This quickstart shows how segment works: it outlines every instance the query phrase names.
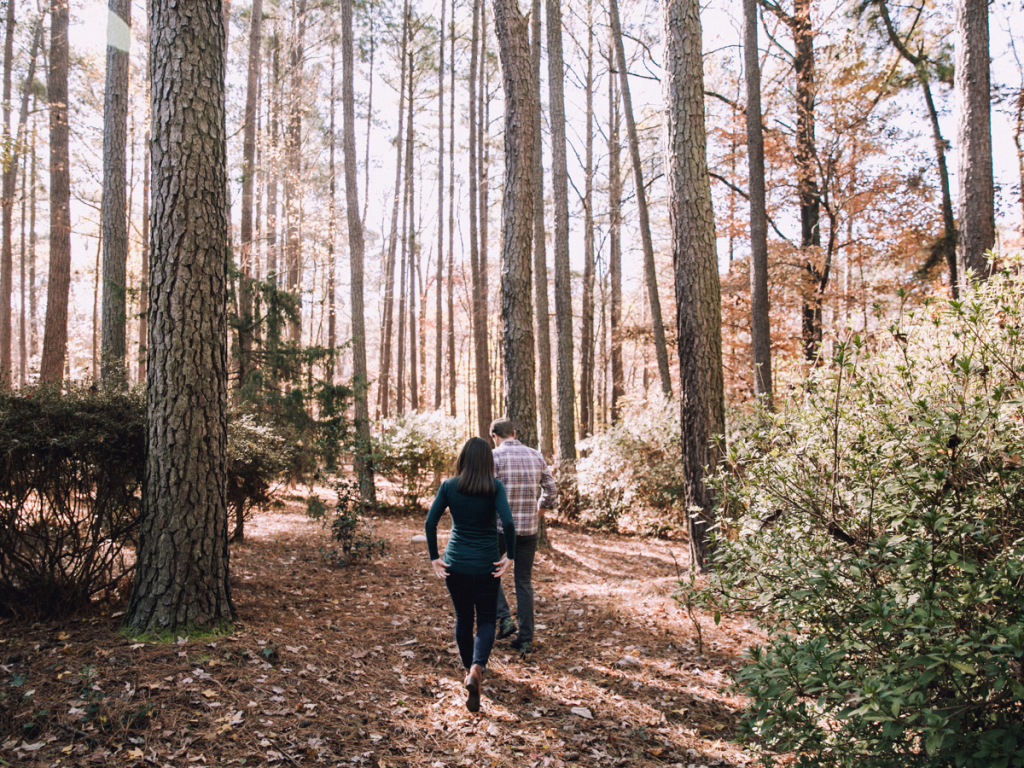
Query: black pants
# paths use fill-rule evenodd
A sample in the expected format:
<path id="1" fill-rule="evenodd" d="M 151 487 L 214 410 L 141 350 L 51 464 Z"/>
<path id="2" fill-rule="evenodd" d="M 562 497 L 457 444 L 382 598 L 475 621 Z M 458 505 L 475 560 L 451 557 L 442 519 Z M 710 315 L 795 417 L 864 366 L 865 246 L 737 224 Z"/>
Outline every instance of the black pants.
<path id="1" fill-rule="evenodd" d="M 449 572 L 446 582 L 455 610 L 455 638 L 463 665 L 467 670 L 474 664 L 486 667 L 495 639 L 497 596 L 500 581 L 490 573 L 479 575 L 468 575 Z M 476 625 L 476 634 L 474 639 L 474 618 Z"/>

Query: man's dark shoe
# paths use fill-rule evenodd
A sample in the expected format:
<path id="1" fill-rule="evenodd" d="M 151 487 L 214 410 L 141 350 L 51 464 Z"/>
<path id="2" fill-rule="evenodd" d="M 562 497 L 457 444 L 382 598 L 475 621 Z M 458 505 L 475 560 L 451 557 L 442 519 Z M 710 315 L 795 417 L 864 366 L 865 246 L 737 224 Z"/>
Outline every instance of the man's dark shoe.
<path id="1" fill-rule="evenodd" d="M 502 640 L 513 635 L 519 630 L 516 621 L 510 617 L 506 617 L 499 622 L 497 630 L 496 639 Z"/>
<path id="2" fill-rule="evenodd" d="M 518 637 L 511 642 L 511 647 L 519 653 L 524 655 L 533 651 L 533 642 L 529 640 L 520 640 Z"/>

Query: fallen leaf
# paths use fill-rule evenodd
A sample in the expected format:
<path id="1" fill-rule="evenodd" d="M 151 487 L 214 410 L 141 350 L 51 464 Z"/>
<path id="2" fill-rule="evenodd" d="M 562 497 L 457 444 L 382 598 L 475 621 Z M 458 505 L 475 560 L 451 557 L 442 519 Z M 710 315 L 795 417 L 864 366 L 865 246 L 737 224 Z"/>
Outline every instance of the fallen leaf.
<path id="1" fill-rule="evenodd" d="M 572 707 L 571 710 L 572 713 L 586 719 L 593 719 L 593 715 L 590 709 L 583 707 Z"/>
<path id="2" fill-rule="evenodd" d="M 218 692 L 212 689 L 207 689 L 202 691 L 202 695 L 208 698 L 215 698 L 218 696 Z"/>

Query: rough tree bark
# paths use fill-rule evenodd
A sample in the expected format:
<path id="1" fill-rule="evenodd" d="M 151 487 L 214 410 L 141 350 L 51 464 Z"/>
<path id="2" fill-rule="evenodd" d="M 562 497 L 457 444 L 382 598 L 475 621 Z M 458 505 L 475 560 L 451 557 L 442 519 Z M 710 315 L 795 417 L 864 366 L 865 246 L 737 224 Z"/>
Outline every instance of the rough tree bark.
<path id="1" fill-rule="evenodd" d="M 50 125 L 50 244 L 49 277 L 43 347 L 39 381 L 46 383 L 60 383 L 63 379 L 67 350 L 67 325 L 71 259 L 70 192 L 68 117 L 68 68 L 69 60 L 68 37 L 69 11 L 65 0 L 53 0 L 51 7 L 51 39 L 47 94 L 49 101 Z"/>
<path id="2" fill-rule="evenodd" d="M 137 373 L 137 381 L 142 384 L 146 381 L 148 334 L 148 311 L 149 303 L 148 288 L 150 261 L 149 223 L 150 177 L 150 131 L 145 132 L 143 159 L 142 238 L 141 249 L 140 304 Z"/>
<path id="3" fill-rule="evenodd" d="M 356 170 L 354 91 L 354 70 L 352 16 L 352 0 L 341 0 L 343 81 L 342 88 L 344 141 L 343 145 L 346 188 L 346 211 L 349 236 L 352 332 L 353 348 L 354 411 L 358 445 L 355 465 L 363 503 L 370 505 L 376 503 L 373 467 L 369 459 L 370 439 L 364 298 L 364 236 L 359 212 Z"/>
<path id="4" fill-rule="evenodd" d="M 531 294 L 531 242 L 533 230 L 533 175 L 535 155 L 534 116 L 536 89 L 533 79 L 527 23 L 514 0 L 493 0 L 495 26 L 499 47 L 505 99 L 505 177 L 502 210 L 501 292 L 504 347 L 504 394 L 506 415 L 516 426 L 519 440 L 526 445 L 537 448 L 537 420 L 533 325 Z"/>
<path id="5" fill-rule="evenodd" d="M 666 0 L 663 4 L 665 53 L 666 133 L 666 174 L 668 182 L 669 223 L 674 268 L 681 384 L 680 395 L 685 508 L 691 510 L 688 519 L 693 566 L 704 569 L 709 552 L 708 531 L 714 522 L 715 504 L 711 489 L 704 483 L 705 469 L 717 466 L 718 452 L 714 437 L 724 433 L 724 409 L 720 287 L 710 183 L 707 162 L 701 34 L 698 0 Z"/>
<path id="6" fill-rule="evenodd" d="M 149 316 L 149 364 L 147 376 L 148 448 L 143 491 L 143 509 L 134 588 L 125 617 L 125 625 L 134 631 L 149 629 L 170 631 L 215 626 L 235 619 L 230 590 L 227 507 L 227 269 L 229 238 L 225 115 L 224 26 L 221 0 L 151 0 L 149 7 L 152 93 L 153 232 Z"/>
<path id="7" fill-rule="evenodd" d="M 744 55 L 747 101 L 746 119 L 749 179 L 751 256 L 750 265 L 751 311 L 751 335 L 752 339 L 754 392 L 768 408 L 772 408 L 772 376 L 767 263 L 767 219 L 765 189 L 764 150 L 760 93 L 761 86 L 758 41 L 758 17 L 756 0 L 743 0 L 744 24 Z"/>
<path id="8" fill-rule="evenodd" d="M 129 43 L 131 19 L 131 0 L 109 0 L 109 12 L 104 105 L 102 225 L 103 233 L 103 293 L 100 374 L 104 386 L 125 386 L 127 382 L 126 358 L 127 338 L 127 290 L 126 269 L 129 245 L 128 241 L 126 155 L 129 76 Z"/>
<path id="9" fill-rule="evenodd" d="M 560 461 L 571 462 L 576 458 L 575 435 L 575 403 L 573 321 L 570 268 L 569 262 L 568 185 L 566 160 L 565 112 L 563 87 L 564 69 L 562 50 L 562 33 L 560 0 L 546 0 L 548 58 L 548 78 L 550 125 L 552 148 L 552 191 L 555 223 L 554 234 L 555 307 L 556 327 L 556 359 L 558 453 Z"/>
<path id="10" fill-rule="evenodd" d="M 957 243 L 960 282 L 965 284 L 967 269 L 972 270 L 976 278 L 985 279 L 990 272 L 986 254 L 995 244 L 994 197 L 992 161 L 990 66 L 988 0 L 958 0 L 955 4 L 954 43 L 954 88 L 957 104 L 957 124 L 958 216 L 960 228 Z"/>
<path id="11" fill-rule="evenodd" d="M 531 68 L 535 87 L 533 116 L 534 126 L 533 183 L 533 285 L 535 308 L 536 352 L 538 369 L 537 392 L 540 427 L 540 451 L 550 461 L 554 455 L 554 428 L 551 359 L 550 320 L 546 250 L 543 151 L 541 120 L 542 114 L 540 84 L 541 44 L 541 0 L 533 0 L 531 14 Z"/>
<path id="12" fill-rule="evenodd" d="M 628 76 L 628 69 L 625 57 L 617 0 L 610 0 L 609 9 L 616 63 L 619 73 L 621 96 L 633 169 L 644 258 L 644 271 L 649 301 L 657 362 L 662 389 L 666 395 L 672 395 L 672 389 L 667 350 L 656 272 L 646 196 L 638 138 L 632 107 Z"/>

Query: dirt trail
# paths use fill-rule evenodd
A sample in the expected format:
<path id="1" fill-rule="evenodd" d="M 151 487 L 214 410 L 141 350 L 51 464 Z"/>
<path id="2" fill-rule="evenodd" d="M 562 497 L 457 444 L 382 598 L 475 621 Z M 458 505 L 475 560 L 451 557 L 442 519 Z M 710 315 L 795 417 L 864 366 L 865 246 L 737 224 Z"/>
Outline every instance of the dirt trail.
<path id="1" fill-rule="evenodd" d="M 43 766 L 145 766 L 284 765 L 529 767 L 631 765 L 729 766 L 750 763 L 751 755 L 728 741 L 734 734 L 736 700 L 727 693 L 727 672 L 743 648 L 757 639 L 742 620 L 716 626 L 702 615 L 705 657 L 698 657 L 694 625 L 669 596 L 678 577 L 674 558 L 686 560 L 679 544 L 552 528 L 552 551 L 540 551 L 535 570 L 538 645 L 525 658 L 499 640 L 488 668 L 480 715 L 466 712 L 448 593 L 430 571 L 425 544 L 410 539 L 422 531 L 422 517 L 374 519 L 375 532 L 389 541 L 387 556 L 370 564 L 331 569 L 319 557 L 327 535 L 294 505 L 283 512 L 261 514 L 247 529 L 248 540 L 232 550 L 233 594 L 240 620 L 233 635 L 163 644 L 137 643 L 119 634 L 117 615 L 34 625 L 0 624 L 0 762 Z"/>

